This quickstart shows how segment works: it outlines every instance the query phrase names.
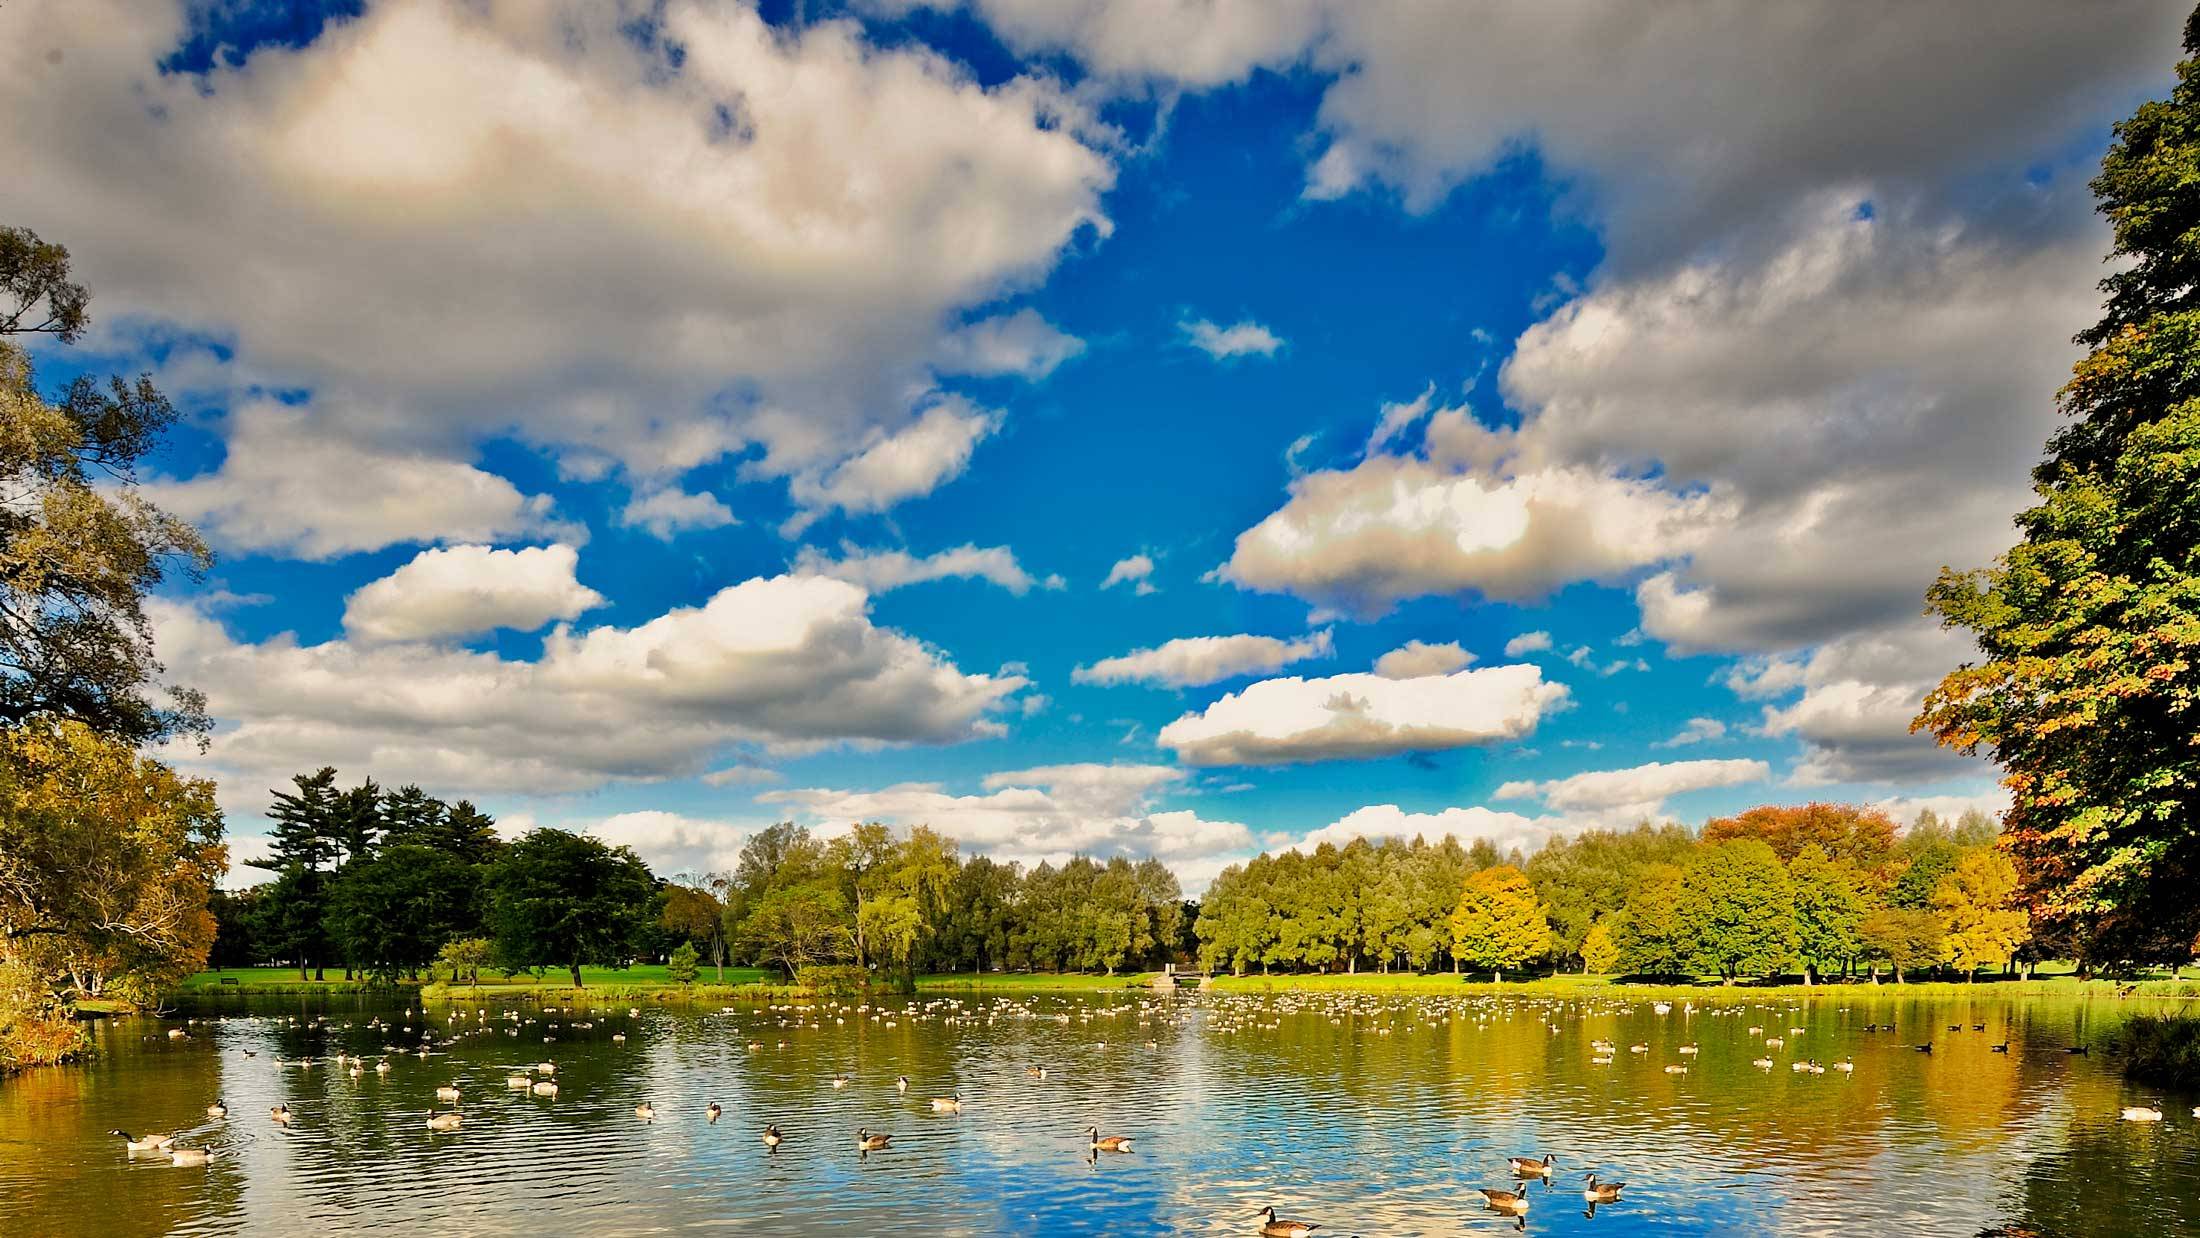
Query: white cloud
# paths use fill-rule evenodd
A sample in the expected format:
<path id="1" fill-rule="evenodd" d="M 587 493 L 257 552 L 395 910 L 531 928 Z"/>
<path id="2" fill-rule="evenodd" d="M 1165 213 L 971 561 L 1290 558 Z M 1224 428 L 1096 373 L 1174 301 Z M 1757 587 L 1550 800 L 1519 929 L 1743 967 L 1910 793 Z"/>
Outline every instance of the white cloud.
<path id="1" fill-rule="evenodd" d="M 1834 640 L 1779 670 L 1760 674 L 1754 682 L 1766 685 L 1765 696 L 1790 683 L 1800 687 L 1800 695 L 1789 704 L 1764 706 L 1762 729 L 1767 735 L 1798 738 L 1805 746 L 1805 756 L 1789 777 L 1793 786 L 1814 786 L 1838 783 L 1916 783 L 1981 773 L 1982 762 L 1938 747 L 1929 734 L 1912 734 L 1909 728 L 1927 692 L 1947 671 L 1975 653 L 1966 638 L 1919 620 L 1906 627 Z"/>
<path id="2" fill-rule="evenodd" d="M 1035 587 L 1063 589 L 1062 577 L 1051 575 L 1040 581 L 1023 568 L 1008 546 L 983 547 L 967 544 L 925 556 L 915 556 L 904 550 L 863 550 L 843 543 L 841 558 L 835 559 L 814 547 L 802 547 L 792 568 L 796 573 L 826 576 L 852 582 L 875 594 L 913 584 L 952 578 L 985 580 L 1020 596 Z"/>
<path id="3" fill-rule="evenodd" d="M 1166 725 L 1157 740 L 1189 765 L 1272 764 L 1388 756 L 1516 739 L 1532 731 L 1545 713 L 1563 706 L 1569 694 L 1565 685 L 1546 682 L 1533 665 L 1510 665 L 1402 680 L 1361 673 L 1310 679 L 1291 677 L 1259 681 Z"/>
<path id="4" fill-rule="evenodd" d="M 1250 634 L 1172 639 L 1158 647 L 1143 649 L 1073 669 L 1072 682 L 1106 684 L 1149 682 L 1178 688 L 1203 685 L 1242 675 L 1271 672 L 1294 662 L 1329 656 L 1333 649 L 1331 632 L 1324 630 L 1290 641 Z"/>
<path id="5" fill-rule="evenodd" d="M 1997 819 L 2010 807 L 2010 797 L 2006 788 L 1993 787 L 1974 792 L 1960 793 L 1904 795 L 1875 801 L 1871 806 L 1883 810 L 1905 828 L 1913 824 L 1921 812 L 1931 810 L 1945 823 L 1951 824 L 1967 811 L 1975 810 Z"/>
<path id="6" fill-rule="evenodd" d="M 1436 675 L 1445 675 L 1468 666 L 1476 659 L 1456 642 L 1434 644 L 1415 639 L 1382 655 L 1375 663 L 1373 670 L 1376 675 L 1392 679 L 1410 679 Z M 1513 655 L 1508 647 L 1508 657 Z"/>
<path id="7" fill-rule="evenodd" d="M 1081 60 L 1096 73 L 1123 79 L 1163 78 L 1190 86 L 1213 87 L 1242 80 L 1255 66 L 1281 67 L 1304 57 L 1306 45 L 1319 28 L 1319 6 L 1306 0 L 1211 0 L 1195 5 L 1122 4 L 1099 0 L 974 0 L 974 5 L 992 29 L 1011 46 L 1027 53 L 1075 47 Z"/>
<path id="8" fill-rule="evenodd" d="M 1187 343 L 1219 361 L 1247 355 L 1272 356 L 1285 342 L 1263 325 L 1247 320 L 1225 327 L 1203 319 L 1183 321 L 1179 325 Z"/>
<path id="9" fill-rule="evenodd" d="M 318 424 L 318 411 L 257 399 L 237 408 L 228 420 L 226 455 L 220 467 L 187 480 L 155 479 L 146 485 L 147 496 L 175 513 L 204 527 L 218 544 L 240 550 L 321 559 L 408 543 L 493 541 L 542 536 L 585 541 L 586 530 L 554 520 L 550 497 L 525 495 L 505 479 L 465 463 L 422 452 L 343 437 L 334 428 Z"/>
<path id="10" fill-rule="evenodd" d="M 644 810 L 617 814 L 585 827 L 585 832 L 611 845 L 631 847 L 658 875 L 669 878 L 683 873 L 699 878 L 713 872 L 732 873 L 738 862 L 740 850 L 757 826 L 692 818 L 666 811 Z"/>
<path id="11" fill-rule="evenodd" d="M 1510 639 L 1504 647 L 1505 657 L 1516 658 L 1528 653 L 1547 651 L 1553 647 L 1552 636 L 1547 632 L 1538 630 L 1518 635 Z"/>
<path id="12" fill-rule="evenodd" d="M 512 433 L 555 450 L 601 452 L 639 474 L 662 475 L 760 444 L 763 476 L 823 476 L 873 429 L 902 427 L 963 314 L 1041 280 L 1074 237 L 1108 230 L 1100 199 L 1114 181 L 1105 129 L 1050 81 L 1030 76 L 982 86 L 966 69 L 912 41 L 875 47 L 852 20 L 772 27 L 750 5 L 671 0 L 645 35 L 620 5 L 393 0 L 331 25 L 304 48 L 271 43 L 198 76 L 155 69 L 187 33 L 188 4 L 88 1 L 10 8 L 0 51 L 0 163 L 40 171 L 11 185 L 10 220 L 66 242 L 110 317 L 142 316 L 224 339 L 244 380 L 344 398 L 308 409 L 313 429 L 452 461 L 479 438 Z M 365 419 L 341 410 L 375 394 Z"/>
<path id="13" fill-rule="evenodd" d="M 1483 430 L 1464 408 L 1439 410 L 1430 417 L 1427 458 L 1373 454 L 1351 469 L 1313 472 L 1292 480 L 1287 504 L 1241 535 L 1219 575 L 1245 588 L 1291 594 L 1321 606 L 1372 616 L 1407 598 L 1472 591 L 1505 600 L 1530 600 L 1574 579 L 1609 579 L 1686 554 L 1729 517 L 1730 501 L 1713 492 L 1676 493 L 1653 481 L 1603 474 L 1587 467 L 1538 465 L 1522 455 L 1514 432 Z"/>
<path id="14" fill-rule="evenodd" d="M 1485 838 L 1501 851 L 1515 849 L 1531 854 L 1552 838 L 1587 828 L 1592 822 L 1548 815 L 1534 817 L 1478 806 L 1448 808 L 1432 813 L 1407 812 L 1392 804 L 1376 804 L 1356 809 L 1334 822 L 1314 830 L 1292 845 L 1308 851 L 1326 842 L 1340 847 L 1360 837 L 1373 841 L 1388 838 L 1408 840 L 1418 837 L 1434 842 L 1452 836 L 1467 844 Z"/>
<path id="15" fill-rule="evenodd" d="M 1366 453 L 1376 453 L 1428 415 L 1434 405 L 1435 389 L 1431 383 L 1413 401 L 1400 403 L 1387 403 L 1382 406 L 1378 422 L 1365 447 Z"/>
<path id="16" fill-rule="evenodd" d="M 373 581 L 349 595 L 343 617 L 344 628 L 353 639 L 380 642 L 433 640 L 479 633 L 501 628 L 530 632 L 556 620 L 570 620 L 606 602 L 602 595 L 576 581 L 577 552 L 572 546 L 561 544 L 505 551 L 474 545 L 425 550 L 384 578 Z"/>
<path id="17" fill-rule="evenodd" d="M 1085 342 L 1056 328 L 1036 311 L 1026 307 L 1011 314 L 992 317 L 964 326 L 942 340 L 937 365 L 943 372 L 984 376 L 1013 375 L 1035 381 L 1047 377 L 1056 367 L 1084 352 Z"/>
<path id="18" fill-rule="evenodd" d="M 798 531 L 816 517 L 833 508 L 853 513 L 877 512 L 930 492 L 965 470 L 977 445 L 998 428 L 999 416 L 952 396 L 940 398 L 910 423 L 893 431 L 876 431 L 867 446 L 823 471 L 798 473 L 791 481 L 790 493 L 805 510 L 790 522 L 790 531 Z"/>
<path id="19" fill-rule="evenodd" d="M 620 512 L 619 521 L 623 526 L 644 528 L 659 539 L 668 541 L 681 531 L 724 527 L 737 522 L 730 508 L 713 494 L 686 492 L 676 487 L 664 487 L 633 497 Z"/>
<path id="20" fill-rule="evenodd" d="M 1621 823 L 1663 817 L 1665 800 L 1685 792 L 1765 781 L 1770 777 L 1770 767 L 1762 760 L 1733 759 L 1652 763 L 1621 770 L 1594 771 L 1547 781 L 1508 781 L 1493 793 L 1499 799 L 1534 798 L 1563 813 L 1577 813 Z"/>
<path id="21" fill-rule="evenodd" d="M 1722 739 L 1727 733 L 1727 727 L 1722 721 L 1707 717 L 1695 717 L 1688 720 L 1681 730 L 1669 739 L 1655 743 L 1653 747 L 1670 748 L 1685 746 Z"/>
<path id="22" fill-rule="evenodd" d="M 1113 564 L 1100 586 L 1103 590 L 1124 583 L 1132 584 L 1136 595 L 1146 595 L 1157 591 L 1150 579 L 1156 565 L 1149 555 L 1138 553 L 1120 560 Z"/>
<path id="23" fill-rule="evenodd" d="M 256 643 L 238 642 L 213 616 L 163 600 L 153 605 L 157 648 L 175 680 L 205 689 L 212 715 L 222 720 L 205 755 L 178 744 L 166 755 L 182 766 L 219 777 L 226 806 L 248 812 L 264 807 L 264 789 L 323 763 L 371 773 L 389 783 L 418 782 L 449 795 L 548 795 L 590 790 L 612 783 L 698 776 L 745 751 L 804 752 L 831 746 L 954 742 L 993 732 L 992 715 L 1026 684 L 1020 676 L 965 673 L 920 641 L 870 622 L 867 594 L 848 583 L 813 577 L 774 577 L 728 586 L 700 607 L 674 609 L 640 626 L 551 631 L 536 662 L 434 644 L 301 643 L 287 634 Z"/>

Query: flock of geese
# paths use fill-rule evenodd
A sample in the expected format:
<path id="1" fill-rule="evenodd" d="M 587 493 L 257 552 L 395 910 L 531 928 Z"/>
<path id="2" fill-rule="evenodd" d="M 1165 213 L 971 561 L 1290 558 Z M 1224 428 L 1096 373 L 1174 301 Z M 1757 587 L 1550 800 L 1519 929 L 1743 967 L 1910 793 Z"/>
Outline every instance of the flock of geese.
<path id="1" fill-rule="evenodd" d="M 752 1055 L 789 1047 L 783 1033 L 865 1020 L 891 1029 L 904 1020 L 954 1026 L 1019 1021 L 1100 1026 L 1102 1038 L 1088 1044 L 1107 1050 L 1109 1022 L 1135 1016 L 1138 1032 L 1126 1027 L 1124 1044 L 1160 1049 L 1153 1025 L 1188 1027 L 1197 1017 L 1208 1035 L 1224 1037 L 1277 1030 L 1288 1015 L 1320 1017 L 1340 1027 L 1355 1020 L 1354 1034 L 1378 1037 L 1450 1024 L 1485 1030 L 1500 1022 L 1537 1019 L 1555 1036 L 1577 1027 L 1587 1015 L 1639 1011 L 1641 1003 L 1391 996 L 1366 993 L 1299 992 L 1263 998 L 1218 993 L 1188 1003 L 1176 998 L 1143 998 L 1119 1005 L 1092 1004 L 1055 1008 L 1043 999 L 949 997 L 894 1005 L 829 1001 L 720 1009 L 720 1015 L 752 1020 L 750 1037 L 734 1042 Z M 341 1050 L 324 1057 L 273 1058 L 277 1067 L 309 1071 L 326 1066 L 354 1080 L 391 1075 L 394 1061 L 410 1055 L 424 1061 L 472 1037 L 539 1035 L 544 1043 L 557 1043 L 560 1031 L 592 1031 L 596 1015 L 569 1007 L 542 1007 L 525 1018 L 519 1009 L 452 1010 L 439 1030 L 425 1009 L 418 1012 L 418 1041 L 412 1043 L 414 1010 L 397 1027 L 377 1016 L 358 1025 L 386 1041 L 374 1057 Z M 1485 1207 L 1525 1230 L 1533 1186 L 1551 1192 L 1558 1174 L 1556 1157 L 1545 1154 L 1508 1157 L 1509 1184 L 1473 1190 Z M 116 1129 L 131 1156 L 163 1157 L 178 1167 L 203 1167 L 221 1153 L 165 1134 L 135 1135 Z M 1773 1055 L 1806 1038 L 1805 1026 L 1772 1027 L 1753 1021 L 1743 1030 L 1744 1043 L 1763 1046 L 1750 1065 L 1766 1073 L 1781 1064 Z M 441 1083 L 422 1121 L 431 1134 L 455 1134 L 467 1126 L 460 1081 Z M 554 1100 L 561 1090 L 555 1061 L 511 1068 L 503 1080 L 508 1093 Z M 239 1021 L 274 1023 L 279 1030 L 327 1037 L 355 1026 L 328 1018 L 239 1016 Z M 1087 1158 L 1132 1154 L 1135 1137 L 1087 1126 L 1079 1141 Z M 1256 1214 L 1263 1238 L 1303 1238 L 1324 1227 L 1319 1222 L 1281 1217 L 1271 1205 Z M 1628 1184 L 1583 1172 L 1581 1198 L 1592 1218 L 1598 1206 L 1618 1202 Z M 1853 1055 L 1825 1062 L 1801 1052 L 1786 1063 L 1795 1075 L 1854 1075 Z M 853 1133 L 854 1150 L 863 1156 L 890 1151 L 895 1136 L 861 1125 Z M 1677 1046 L 1663 1073 L 1685 1076 L 1702 1057 L 1703 1044 L 1693 1040 Z M 1684 1017 L 1743 1019 L 1756 1007 L 1684 1004 Z M 1587 1038 L 1591 1066 L 1608 1068 L 1618 1060 L 1622 1046 L 1603 1038 Z M 933 1114 L 961 1114 L 966 1102 L 954 1091 L 926 1098 Z M 768 1153 L 776 1153 L 791 1136 L 774 1120 L 757 1134 Z M 2158 1105 L 2123 1107 L 2122 1120 L 2160 1123 L 2166 1115 Z M 281 1102 L 268 1110 L 273 1124 L 289 1129 L 300 1117 Z M 658 1106 L 644 1098 L 631 1109 L 636 1121 L 655 1123 Z M 228 1101 L 217 1098 L 204 1112 L 217 1125 L 230 1117 Z M 172 1040 L 192 1039 L 191 1027 L 222 1019 L 192 1020 L 165 1033 Z M 716 1126 L 726 1111 L 715 1099 L 700 1110 L 706 1123 Z M 1632 1059 L 1653 1053 L 1651 1043 L 1639 1041 L 1624 1046 Z M 1022 1071 L 1031 1080 L 1047 1080 L 1049 1067 L 1033 1062 Z M 855 1084 L 847 1073 L 828 1079 L 835 1091 Z M 901 1096 L 913 1086 L 905 1074 L 890 1085 Z M 761 1025 L 774 1024 L 783 1035 L 768 1044 Z M 1672 1014 L 1673 1003 L 1657 1002 L 1651 1008 L 1660 1016 Z M 1864 1031 L 1891 1034 L 1896 1027 L 1873 1023 Z M 1990 1046 L 1996 1054 L 2010 1051 L 2007 1040 Z M 622 1030 L 608 1037 L 614 1045 L 628 1041 Z M 1931 1042 L 1909 1047 L 1930 1054 Z"/>

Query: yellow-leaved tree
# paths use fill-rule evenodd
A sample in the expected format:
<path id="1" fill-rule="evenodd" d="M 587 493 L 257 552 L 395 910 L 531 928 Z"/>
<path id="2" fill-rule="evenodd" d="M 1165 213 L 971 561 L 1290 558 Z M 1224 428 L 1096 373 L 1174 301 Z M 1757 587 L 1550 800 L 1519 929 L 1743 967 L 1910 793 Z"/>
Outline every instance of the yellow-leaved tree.
<path id="1" fill-rule="evenodd" d="M 1959 967 L 1973 980 L 1979 967 L 2002 967 L 2030 936 L 2027 913 L 2013 904 L 2019 876 L 2011 860 L 1994 849 L 1976 848 L 1966 852 L 1934 890 L 1931 901 L 1942 926 L 1942 959 Z"/>
<path id="2" fill-rule="evenodd" d="M 1501 983 L 1503 971 L 1547 954 L 1551 947 L 1551 932 L 1545 912 L 1527 876 L 1508 864 L 1477 871 L 1466 878 L 1461 899 L 1451 919 L 1455 956 L 1466 964 L 1490 968 Z"/>

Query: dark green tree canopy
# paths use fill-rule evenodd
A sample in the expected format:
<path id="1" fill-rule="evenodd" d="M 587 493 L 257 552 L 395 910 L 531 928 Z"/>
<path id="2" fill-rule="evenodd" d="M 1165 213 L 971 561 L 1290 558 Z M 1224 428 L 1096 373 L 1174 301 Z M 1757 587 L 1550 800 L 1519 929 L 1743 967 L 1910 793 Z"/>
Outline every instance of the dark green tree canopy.
<path id="1" fill-rule="evenodd" d="M 521 966 L 565 966 L 579 988 L 581 964 L 625 966 L 657 916 L 657 888 L 648 868 L 628 847 L 612 848 L 596 838 L 545 827 L 528 833 L 507 848 L 489 873 L 490 922 L 503 960 Z"/>

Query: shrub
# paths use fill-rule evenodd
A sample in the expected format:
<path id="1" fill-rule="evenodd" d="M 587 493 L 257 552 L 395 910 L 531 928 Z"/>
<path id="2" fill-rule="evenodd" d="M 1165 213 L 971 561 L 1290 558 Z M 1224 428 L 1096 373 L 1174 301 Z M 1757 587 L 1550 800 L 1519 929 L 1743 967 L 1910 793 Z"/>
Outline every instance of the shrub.
<path id="1" fill-rule="evenodd" d="M 2115 1039 L 2115 1047 L 2123 1059 L 2125 1073 L 2132 1079 L 2158 1085 L 2185 1088 L 2200 1085 L 2200 1019 L 2145 1015 L 2130 1018 Z"/>
<path id="2" fill-rule="evenodd" d="M 843 997 L 859 994 L 869 987 L 871 975 L 863 968 L 850 965 L 814 965 L 802 968 L 797 972 L 796 981 L 801 987 L 826 996 Z"/>

